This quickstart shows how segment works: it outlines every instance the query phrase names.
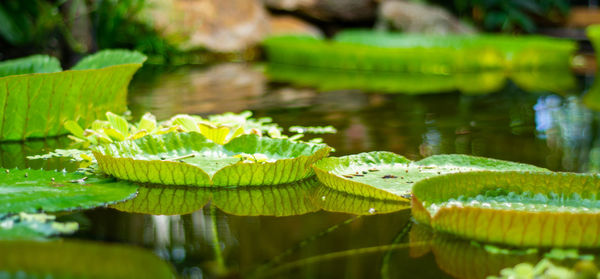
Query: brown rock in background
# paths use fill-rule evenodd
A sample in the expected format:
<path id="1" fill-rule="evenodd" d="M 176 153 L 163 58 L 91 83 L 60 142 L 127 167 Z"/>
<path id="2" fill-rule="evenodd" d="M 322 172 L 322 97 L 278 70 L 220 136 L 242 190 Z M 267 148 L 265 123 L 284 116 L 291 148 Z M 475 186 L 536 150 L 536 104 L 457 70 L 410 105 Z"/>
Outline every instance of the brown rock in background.
<path id="1" fill-rule="evenodd" d="M 410 33 L 444 34 L 459 33 L 476 33 L 475 29 L 463 23 L 443 8 L 418 2 L 404 1 L 393 1 L 389 0 L 381 3 L 379 7 L 379 21 L 384 24 L 389 23 L 395 28 Z"/>
<path id="2" fill-rule="evenodd" d="M 171 43 L 185 51 L 204 48 L 217 52 L 234 52 L 243 50 L 254 45 L 261 40 L 269 31 L 268 14 L 260 0 L 147 0 L 147 7 L 139 14 L 142 20 L 150 23 L 164 37 Z"/>
<path id="3" fill-rule="evenodd" d="M 269 20 L 270 30 L 269 35 L 299 34 L 310 35 L 316 37 L 322 37 L 323 34 L 319 28 L 293 16 L 271 16 Z"/>
<path id="4" fill-rule="evenodd" d="M 267 7 L 274 9 L 301 13 L 313 18 L 324 21 L 332 21 L 336 20 L 340 21 L 349 22 L 365 21 L 374 20 L 376 15 L 377 5 L 374 0 L 263 0 Z"/>

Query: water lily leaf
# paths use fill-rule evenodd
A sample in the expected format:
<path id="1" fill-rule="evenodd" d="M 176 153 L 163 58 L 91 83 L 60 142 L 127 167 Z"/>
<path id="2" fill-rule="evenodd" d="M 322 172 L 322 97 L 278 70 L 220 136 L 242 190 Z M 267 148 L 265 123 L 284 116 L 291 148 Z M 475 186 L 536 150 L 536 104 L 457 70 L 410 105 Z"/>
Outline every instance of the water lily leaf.
<path id="1" fill-rule="evenodd" d="M 313 203 L 311 197 L 313 190 L 320 185 L 316 178 L 311 178 L 296 182 L 281 185 L 254 187 L 211 188 L 189 187 L 166 187 L 159 185 L 145 185 L 140 187 L 137 197 L 128 201 L 110 206 L 120 211 L 158 215 L 174 215 L 187 214 L 200 209 L 209 202 L 223 211 L 233 215 L 254 216 L 284 216 L 299 215 L 317 211 L 321 209 Z"/>
<path id="2" fill-rule="evenodd" d="M 414 162 L 402 156 L 389 152 L 370 152 L 340 157 L 330 157 L 317 162 L 313 167 L 319 179 L 327 186 L 337 190 L 355 195 L 380 199 L 402 200 L 407 201 L 413 185 L 423 179 L 442 174 L 464 172 L 480 170 L 494 170 L 498 171 L 515 170 L 548 171 L 548 170 L 530 165 L 486 158 L 463 155 L 436 155 Z"/>
<path id="3" fill-rule="evenodd" d="M 102 171 L 119 178 L 139 182 L 146 182 L 167 185 L 200 186 L 234 186 L 257 185 L 277 185 L 301 180 L 314 174 L 310 166 L 315 162 L 328 155 L 330 148 L 323 144 L 314 144 L 295 142 L 283 139 L 275 139 L 253 135 L 244 135 L 236 138 L 225 145 L 216 144 L 197 132 L 145 136 L 136 140 L 119 142 L 108 145 L 94 147 L 93 153 Z M 251 158 L 267 157 L 267 161 L 245 159 L 249 156 Z"/>
<path id="4" fill-rule="evenodd" d="M 414 218 L 421 223 L 428 224 L 436 230 L 483 242 L 499 243 L 517 246 L 593 247 L 600 247 L 600 202 L 597 195 L 600 189 L 600 175 L 541 172 L 520 172 L 516 171 L 500 172 L 482 171 L 432 177 L 422 181 L 413 187 L 412 205 Z"/>
<path id="5" fill-rule="evenodd" d="M 323 185 L 315 190 L 313 196 L 313 202 L 320 208 L 326 211 L 346 213 L 358 215 L 363 215 L 384 214 L 404 210 L 410 208 L 410 203 L 404 201 L 379 199 L 349 194 L 345 192 L 338 191 Z"/>
<path id="6" fill-rule="evenodd" d="M 175 278 L 172 267 L 149 251 L 129 246 L 68 240 L 66 241 L 50 241 L 46 242 L 30 241 L 0 241 L 0 250 L 4 252 L 0 254 L 0 277 L 5 278 L 116 278 L 122 279 L 127 278 L 146 278 L 169 279 Z"/>
<path id="7" fill-rule="evenodd" d="M 36 73 L 47 73 L 60 72 L 62 69 L 59 62 L 56 58 L 44 55 L 33 55 L 33 56 L 5 61 L 0 62 L 0 77 L 8 76 L 13 75 L 18 75 Z"/>
<path id="8" fill-rule="evenodd" d="M 112 111 L 119 113 L 126 111 L 126 99 L 128 83 L 145 58 L 142 54 L 129 51 L 102 51 L 86 58 L 79 64 L 71 70 L 61 72 L 43 73 L 33 73 L 22 75 L 13 75 L 0 77 L 0 141 L 15 140 L 23 140 L 29 138 L 39 138 L 59 135 L 68 133 L 63 123 L 68 120 L 76 121 L 83 126 L 89 125 L 93 120 L 103 117 L 105 112 Z"/>
<path id="9" fill-rule="evenodd" d="M 30 239 L 42 240 L 49 237 L 61 234 L 71 234 L 78 230 L 78 224 L 75 222 L 69 222 L 63 223 L 55 221 L 55 216 L 43 214 L 31 214 L 21 213 L 19 214 L 0 217 L 0 240 L 19 240 Z"/>
<path id="10" fill-rule="evenodd" d="M 125 181 L 117 181 L 113 178 L 106 178 L 91 176 L 87 176 L 83 174 L 54 171 L 36 170 L 0 169 L 0 213 L 36 212 L 40 211 L 51 212 L 79 209 L 85 209 L 108 205 L 135 197 L 137 186 Z"/>

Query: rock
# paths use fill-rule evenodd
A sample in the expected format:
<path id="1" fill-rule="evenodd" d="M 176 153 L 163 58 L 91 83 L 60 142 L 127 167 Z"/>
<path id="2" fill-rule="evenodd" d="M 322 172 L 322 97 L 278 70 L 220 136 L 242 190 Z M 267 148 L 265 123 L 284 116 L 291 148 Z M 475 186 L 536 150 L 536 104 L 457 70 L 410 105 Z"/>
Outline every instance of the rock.
<path id="1" fill-rule="evenodd" d="M 376 1 L 372 0 L 263 0 L 264 2 L 269 8 L 288 11 L 299 12 L 315 19 L 323 21 L 336 21 L 353 22 L 374 20 L 376 15 Z"/>
<path id="2" fill-rule="evenodd" d="M 255 45 L 269 32 L 268 14 L 259 0 L 147 0 L 147 6 L 139 13 L 142 20 L 151 23 L 157 31 L 171 43 L 185 51 L 204 48 L 217 52 L 234 52 L 243 50 Z"/>
<path id="3" fill-rule="evenodd" d="M 440 7 L 430 5 L 419 2 L 403 1 L 392 1 L 388 0 L 380 4 L 379 11 L 380 21 L 389 22 L 395 28 L 410 33 L 446 34 L 457 33 L 461 34 L 476 33 L 475 29 L 462 23 L 455 17 L 447 11 Z"/>
<path id="4" fill-rule="evenodd" d="M 322 37 L 323 34 L 319 28 L 295 17 L 291 16 L 271 16 L 269 20 L 270 30 L 269 35 L 297 34 L 303 34 L 310 35 L 316 37 Z"/>

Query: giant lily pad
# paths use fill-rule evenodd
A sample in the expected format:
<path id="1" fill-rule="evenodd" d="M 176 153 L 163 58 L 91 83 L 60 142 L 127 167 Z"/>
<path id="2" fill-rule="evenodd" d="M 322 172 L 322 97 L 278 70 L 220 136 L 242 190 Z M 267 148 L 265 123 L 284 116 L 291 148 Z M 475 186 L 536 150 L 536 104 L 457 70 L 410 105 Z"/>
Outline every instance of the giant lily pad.
<path id="1" fill-rule="evenodd" d="M 175 278 L 172 267 L 151 252 L 139 248 L 120 245 L 79 241 L 51 241 L 47 242 L 27 241 L 0 241 L 0 250 L 4 252 L 0 254 L 0 277 L 5 278 L 112 278 L 116 279 L 135 278 L 145 278 L 168 279 Z"/>
<path id="2" fill-rule="evenodd" d="M 428 224 L 436 230 L 484 242 L 500 243 L 517 246 L 593 247 L 600 247 L 600 201 L 597 196 L 600 189 L 600 176 L 596 175 L 564 173 L 536 172 L 495 172 L 483 171 L 439 176 L 420 181 L 413 189 L 412 205 L 414 218 L 421 223 Z"/>
<path id="3" fill-rule="evenodd" d="M 322 186 L 315 189 L 313 196 L 313 202 L 320 208 L 326 211 L 335 212 L 346 213 L 358 215 L 362 215 L 385 214 L 402 210 L 409 209 L 411 205 L 405 201 L 379 199 L 354 195 L 332 189 L 326 186 Z"/>
<path id="4" fill-rule="evenodd" d="M 325 185 L 334 189 L 356 195 L 381 199 L 402 200 L 408 200 L 412 186 L 422 179 L 442 174 L 486 170 L 502 171 L 515 170 L 548 171 L 548 170 L 530 165 L 486 158 L 463 155 L 436 155 L 414 162 L 402 156 L 389 152 L 370 152 L 340 157 L 330 157 L 317 162 L 313 167 L 318 177 Z"/>
<path id="5" fill-rule="evenodd" d="M 310 166 L 315 162 L 328 155 L 330 148 L 323 144 L 312 144 L 292 141 L 285 139 L 275 139 L 253 135 L 244 135 L 236 138 L 224 145 L 215 144 L 197 132 L 147 136 L 133 141 L 126 141 L 95 147 L 93 153 L 102 171 L 119 178 L 133 181 L 154 183 L 166 185 L 207 186 L 275 185 L 289 183 L 307 178 L 314 174 Z"/>
<path id="6" fill-rule="evenodd" d="M 133 198 L 137 190 L 137 186 L 125 181 L 117 181 L 113 178 L 107 178 L 88 176 L 83 174 L 54 171 L 34 170 L 0 169 L 0 213 L 36 212 L 40 211 L 51 212 L 79 209 L 86 209 L 111 204 Z"/>
<path id="7" fill-rule="evenodd" d="M 39 56 L 11 61 L 0 62 L 0 141 L 19 140 L 30 138 L 40 138 L 68 133 L 62 125 L 66 120 L 73 120 L 85 125 L 102 116 L 107 111 L 122 112 L 126 110 L 127 86 L 133 75 L 145 60 L 145 56 L 139 53 L 123 50 L 106 50 L 85 58 L 71 70 L 60 72 L 60 67 L 55 59 Z"/>

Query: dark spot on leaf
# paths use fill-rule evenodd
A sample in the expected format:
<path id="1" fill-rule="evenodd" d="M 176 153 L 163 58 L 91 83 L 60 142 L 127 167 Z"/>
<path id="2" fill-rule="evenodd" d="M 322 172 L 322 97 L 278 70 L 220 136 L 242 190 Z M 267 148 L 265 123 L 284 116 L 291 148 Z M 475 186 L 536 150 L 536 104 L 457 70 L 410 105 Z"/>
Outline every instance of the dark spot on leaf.
<path id="1" fill-rule="evenodd" d="M 349 178 L 353 178 L 353 176 L 351 175 L 343 175 L 344 177 Z"/>
<path id="2" fill-rule="evenodd" d="M 372 168 L 374 169 L 370 169 L 367 171 L 371 172 L 375 172 L 380 170 L 376 169 Z"/>
<path id="3" fill-rule="evenodd" d="M 384 175 L 382 178 L 384 179 L 397 178 L 396 176 L 392 175 Z"/>

